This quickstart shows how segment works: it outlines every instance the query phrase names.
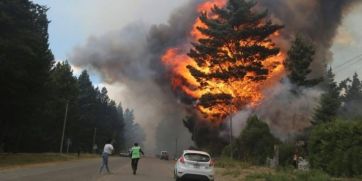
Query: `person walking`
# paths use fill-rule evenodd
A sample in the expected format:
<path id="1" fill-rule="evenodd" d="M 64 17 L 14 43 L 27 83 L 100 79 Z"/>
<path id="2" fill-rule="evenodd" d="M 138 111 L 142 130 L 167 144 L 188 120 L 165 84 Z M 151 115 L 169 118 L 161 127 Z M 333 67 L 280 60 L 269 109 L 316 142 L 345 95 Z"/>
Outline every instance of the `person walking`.
<path id="1" fill-rule="evenodd" d="M 109 155 L 111 155 L 114 149 L 111 143 L 111 139 L 108 139 L 106 143 L 103 150 L 102 157 L 102 161 L 99 173 L 101 174 L 103 170 L 104 166 L 109 174 L 110 173 L 111 173 L 109 169 L 108 163 L 108 159 Z"/>
<path id="2" fill-rule="evenodd" d="M 134 176 L 136 174 L 138 166 L 138 162 L 141 156 L 141 154 L 144 155 L 144 153 L 141 148 L 138 144 L 139 143 L 134 143 L 134 145 L 131 149 L 131 154 L 130 152 L 131 158 L 131 164 Z"/>

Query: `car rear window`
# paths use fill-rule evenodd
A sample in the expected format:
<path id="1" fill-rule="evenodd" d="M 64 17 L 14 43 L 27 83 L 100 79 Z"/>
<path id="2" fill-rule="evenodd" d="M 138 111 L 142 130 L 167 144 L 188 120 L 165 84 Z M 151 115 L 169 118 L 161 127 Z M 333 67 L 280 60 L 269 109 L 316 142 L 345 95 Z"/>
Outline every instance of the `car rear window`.
<path id="1" fill-rule="evenodd" d="M 206 162 L 210 161 L 210 157 L 207 155 L 195 153 L 186 153 L 184 156 L 185 159 L 187 160 L 201 162 Z"/>

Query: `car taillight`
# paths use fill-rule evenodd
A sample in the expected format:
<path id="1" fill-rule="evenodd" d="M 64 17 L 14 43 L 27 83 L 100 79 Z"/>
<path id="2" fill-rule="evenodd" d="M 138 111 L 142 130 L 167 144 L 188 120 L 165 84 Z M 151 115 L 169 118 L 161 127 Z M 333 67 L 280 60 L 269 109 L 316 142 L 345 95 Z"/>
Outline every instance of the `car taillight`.
<path id="1" fill-rule="evenodd" d="M 215 161 L 213 160 L 211 160 L 209 166 L 209 167 L 213 167 L 215 165 Z"/>
<path id="2" fill-rule="evenodd" d="M 179 163 L 185 164 L 185 161 L 183 156 L 181 156 L 179 160 L 181 162 Z"/>

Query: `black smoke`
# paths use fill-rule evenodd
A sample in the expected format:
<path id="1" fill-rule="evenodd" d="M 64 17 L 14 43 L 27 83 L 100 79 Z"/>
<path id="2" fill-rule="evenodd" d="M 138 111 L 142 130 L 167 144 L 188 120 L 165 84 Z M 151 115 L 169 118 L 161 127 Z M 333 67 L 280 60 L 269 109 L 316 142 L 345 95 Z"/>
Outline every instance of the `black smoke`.
<path id="1" fill-rule="evenodd" d="M 315 60 L 312 65 L 313 72 L 312 73 L 314 76 L 319 77 L 325 72 L 325 66 L 332 61 L 332 54 L 330 50 L 337 32 L 337 30 L 343 19 L 353 4 L 360 2 L 359 0 L 258 0 L 261 6 L 268 9 L 271 15 L 275 21 L 278 21 L 286 26 L 283 32 L 284 39 L 284 44 L 280 45 L 287 49 L 290 41 L 298 34 L 299 34 L 311 40 L 314 44 L 317 50 Z"/>

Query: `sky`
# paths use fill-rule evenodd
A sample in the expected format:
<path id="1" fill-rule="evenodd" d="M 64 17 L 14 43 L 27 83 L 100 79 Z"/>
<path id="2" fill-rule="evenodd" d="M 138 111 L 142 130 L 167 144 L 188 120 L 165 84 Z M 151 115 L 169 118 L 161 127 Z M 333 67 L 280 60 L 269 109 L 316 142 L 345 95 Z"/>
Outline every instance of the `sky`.
<path id="1" fill-rule="evenodd" d="M 357 6 L 353 7 L 349 13 L 345 16 L 342 25 L 338 28 L 338 33 L 334 41 L 334 45 L 331 49 L 333 53 L 333 61 L 332 66 L 337 76 L 336 77 L 338 81 L 345 79 L 347 77 L 351 77 L 354 72 L 357 72 L 362 78 L 362 22 L 361 24 L 362 16 L 362 2 Z"/>
<path id="2" fill-rule="evenodd" d="M 84 44 L 89 37 L 100 36 L 111 31 L 116 31 L 121 29 L 130 23 L 139 22 L 150 25 L 155 24 L 165 23 L 173 10 L 188 1 L 186 0 L 33 0 L 34 2 L 49 7 L 48 18 L 51 22 L 49 26 L 50 42 L 50 46 L 57 61 L 66 60 L 68 56 L 73 50 L 77 46 Z M 362 23 L 359 23 L 362 18 L 362 5 L 353 7 L 350 13 L 346 15 L 335 39 L 335 43 L 331 49 L 333 53 L 333 61 L 332 66 L 335 70 L 338 81 L 346 78 L 356 72 L 362 75 L 362 62 L 361 57 L 351 60 L 350 59 L 362 54 Z M 93 83 L 101 85 L 102 81 L 95 75 L 91 75 Z M 81 71 L 76 69 L 75 73 Z M 346 61 L 348 63 L 343 65 Z"/>
<path id="3" fill-rule="evenodd" d="M 42 5 L 46 5 L 49 9 L 48 12 L 48 18 L 51 22 L 49 26 L 50 41 L 50 45 L 54 55 L 58 59 L 64 60 L 76 45 L 79 45 L 85 42 L 88 37 L 93 36 L 99 36 L 110 31 L 116 31 L 129 24 L 135 22 L 141 22 L 147 24 L 157 24 L 166 22 L 171 11 L 183 4 L 187 0 L 103 0 L 34 0 L 32 1 Z"/>
<path id="4" fill-rule="evenodd" d="M 56 62 L 66 60 L 75 47 L 84 44 L 89 37 L 100 36 L 109 32 L 119 30 L 131 23 L 142 23 L 148 25 L 158 24 L 167 22 L 168 17 L 173 10 L 188 1 L 186 0 L 31 0 L 38 4 L 47 6 L 49 9 L 47 13 L 49 21 L 51 21 L 49 25 L 50 47 L 55 57 Z M 94 72 L 90 72 L 91 79 L 96 86 L 103 86 L 102 81 Z M 74 67 L 74 73 L 79 75 L 82 70 Z M 117 86 L 113 86 L 113 89 L 118 88 Z"/>

